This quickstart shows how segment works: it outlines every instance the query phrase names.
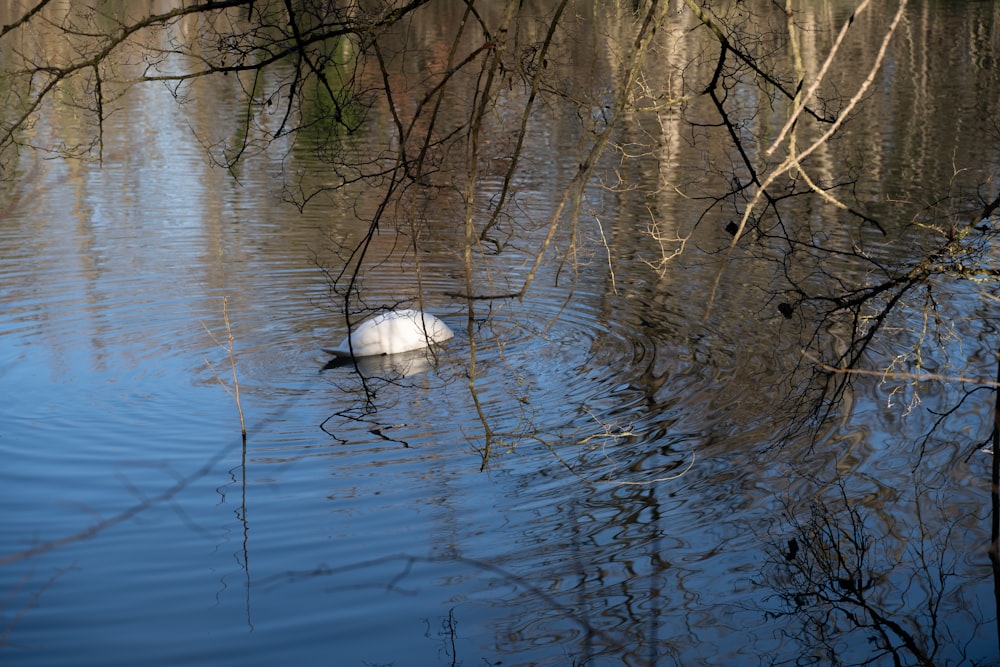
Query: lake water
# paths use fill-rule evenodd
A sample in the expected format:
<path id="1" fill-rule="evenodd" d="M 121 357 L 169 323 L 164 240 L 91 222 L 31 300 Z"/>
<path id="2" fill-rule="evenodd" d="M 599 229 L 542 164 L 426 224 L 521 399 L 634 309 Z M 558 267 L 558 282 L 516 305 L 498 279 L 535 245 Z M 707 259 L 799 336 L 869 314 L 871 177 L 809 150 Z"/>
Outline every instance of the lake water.
<path id="1" fill-rule="evenodd" d="M 700 101 L 660 121 L 671 152 L 621 169 L 633 191 L 592 186 L 583 194 L 579 227 L 560 226 L 525 297 L 469 301 L 456 295 L 510 293 L 527 277 L 587 134 L 572 101 L 550 102 L 536 113 L 512 205 L 476 251 L 467 282 L 463 197 L 445 187 L 392 197 L 361 274 L 360 293 L 368 308 L 421 304 L 453 327 L 456 337 L 433 351 L 331 368 L 320 348 L 337 344 L 347 332 L 337 274 L 383 200 L 371 183 L 326 192 L 337 180 L 317 155 L 279 140 L 227 171 L 208 160 L 238 133 L 239 85 L 204 80 L 179 101 L 162 84 L 132 86 L 104 121 L 101 159 L 66 159 L 24 148 L 4 166 L 0 254 L 0 665 L 210 665 L 662 665 L 893 662 L 873 652 L 881 617 L 896 621 L 942 665 L 996 662 L 997 628 L 989 559 L 989 456 L 980 449 L 992 429 L 992 392 L 948 382 L 912 387 L 877 373 L 857 376 L 833 411 L 807 427 L 797 397 L 809 396 L 811 323 L 781 316 L 774 297 L 783 269 L 756 251 L 735 254 L 706 317 L 734 211 L 642 188 L 660 177 L 682 190 L 719 183 L 688 168 L 714 156 L 697 143 L 696 121 L 711 110 Z M 1000 164 L 995 119 L 1000 87 L 990 56 L 1000 44 L 1000 16 L 989 2 L 910 7 L 869 105 L 829 160 L 846 164 L 875 145 L 882 150 L 855 175 L 857 196 L 894 225 L 885 236 L 848 233 L 841 213 L 803 202 L 794 225 L 814 225 L 825 244 L 870 243 L 863 256 L 905 264 L 937 237 L 914 224 L 944 190 L 960 202 L 996 197 Z M 921 369 L 990 380 L 995 376 L 996 291 L 987 283 L 941 280 L 913 298 L 868 352 L 866 369 L 884 369 L 926 321 L 946 321 Z M 837 582 L 810 548 L 825 536 L 865 563 L 870 616 L 861 629 L 841 627 L 843 616 L 807 613 L 809 591 L 781 568 L 800 551 L 813 553 L 812 584 Z M 70 106 L 45 105 L 26 144 L 71 145 L 88 131 Z M 501 193 L 504 163 L 482 159 L 473 210 L 477 220 L 488 220 Z M 800 278 L 803 285 L 878 274 L 834 255 Z M 376 110 L 353 146 L 363 155 L 389 149 L 391 120 Z M 560 64 L 559 74 L 601 91 L 607 72 L 583 61 Z M 492 146 L 502 143 L 524 98 L 513 91 L 497 108 Z M 458 18 L 435 4 L 409 28 L 423 40 Z M 851 58 L 871 60 L 889 18 L 870 23 Z M 815 16 L 828 42 L 850 7 L 831 3 Z M 673 237 L 690 234 L 684 253 L 667 264 L 658 263 Z M 443 158 L 437 185 L 464 172 Z M 405 61 L 392 76 L 413 76 L 429 65 Z M 629 147 L 648 117 L 614 140 Z M 617 153 L 603 157 L 600 178 L 615 173 Z M 248 434 L 241 438 L 233 372 Z M 288 200 L 321 191 L 302 208 Z"/>

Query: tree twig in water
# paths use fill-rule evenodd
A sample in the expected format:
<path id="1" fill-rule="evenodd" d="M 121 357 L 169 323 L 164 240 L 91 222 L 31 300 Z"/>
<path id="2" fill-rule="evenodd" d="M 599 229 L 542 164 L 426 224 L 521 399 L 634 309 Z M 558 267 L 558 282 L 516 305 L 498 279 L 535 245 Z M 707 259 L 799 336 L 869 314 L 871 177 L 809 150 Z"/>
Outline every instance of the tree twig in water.
<path id="1" fill-rule="evenodd" d="M 223 313 L 227 334 L 227 344 L 225 348 L 229 358 L 231 366 L 234 385 L 232 391 L 212 365 L 207 358 L 204 358 L 206 364 L 215 374 L 220 383 L 223 387 L 235 400 L 240 420 L 241 428 L 241 434 L 245 443 L 247 434 L 245 423 L 244 415 L 241 404 L 238 378 L 235 366 L 234 343 L 234 339 L 228 314 L 228 300 L 226 296 L 223 299 Z M 203 324 L 207 333 L 217 344 L 218 341 L 209 329 Z"/>
<path id="2" fill-rule="evenodd" d="M 803 356 L 817 364 L 817 367 L 826 372 L 842 374 L 876 376 L 884 380 L 893 379 L 907 379 L 917 381 L 933 381 L 967 383 L 1000 389 L 1000 375 L 996 381 L 989 381 L 978 378 L 930 373 L 913 373 L 871 370 L 832 366 L 821 362 L 817 357 L 810 353 L 803 351 Z"/>

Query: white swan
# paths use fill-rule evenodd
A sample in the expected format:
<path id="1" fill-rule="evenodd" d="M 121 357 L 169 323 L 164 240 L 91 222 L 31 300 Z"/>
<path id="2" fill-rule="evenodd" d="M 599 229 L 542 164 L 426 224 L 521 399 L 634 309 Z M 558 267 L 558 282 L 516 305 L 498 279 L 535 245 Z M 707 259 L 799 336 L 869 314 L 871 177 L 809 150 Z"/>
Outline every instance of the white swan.
<path id="1" fill-rule="evenodd" d="M 346 358 L 359 357 L 393 354 L 424 348 L 431 344 L 446 341 L 454 336 L 453 332 L 443 321 L 432 315 L 417 310 L 408 309 L 383 313 L 367 320 L 360 325 L 336 348 L 323 348 L 323 351 L 340 358 Z"/>

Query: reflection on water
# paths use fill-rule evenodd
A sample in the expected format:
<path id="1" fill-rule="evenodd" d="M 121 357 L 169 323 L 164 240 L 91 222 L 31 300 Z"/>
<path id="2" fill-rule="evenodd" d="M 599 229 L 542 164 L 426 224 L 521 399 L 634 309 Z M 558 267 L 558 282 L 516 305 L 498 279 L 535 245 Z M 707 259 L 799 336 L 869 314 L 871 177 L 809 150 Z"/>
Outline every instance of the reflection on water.
<path id="1" fill-rule="evenodd" d="M 779 315 L 768 291 L 776 266 L 743 264 L 728 275 L 708 318 L 704 304 L 728 239 L 720 218 L 690 224 L 703 209 L 594 188 L 584 200 L 607 223 L 591 236 L 563 227 L 525 299 L 479 299 L 466 311 L 461 196 L 445 188 L 407 195 L 398 226 L 375 234 L 360 288 L 367 308 L 422 306 L 447 322 L 457 336 L 432 350 L 332 364 L 321 350 L 343 338 L 342 295 L 330 282 L 381 202 L 376 192 L 345 205 L 346 194 L 317 197 L 302 211 L 283 202 L 289 181 L 318 192 L 334 177 L 299 146 L 240 162 L 231 173 L 208 165 L 204 150 L 242 111 L 224 90 L 209 105 L 179 106 L 165 88 L 134 88 L 105 122 L 102 162 L 20 159 L 17 179 L 3 184 L 4 218 L 0 226 L 0 458 L 0 536 L 0 651 L 11 664 L 257 664 L 330 662 L 341 664 L 751 664 L 825 659 L 834 652 L 860 662 L 869 657 L 865 632 L 885 631 L 871 614 L 880 610 L 913 626 L 964 629 L 962 649 L 940 648 L 942 662 L 991 655 L 992 622 L 985 557 L 983 458 L 975 445 L 992 423 L 979 404 L 929 390 L 922 398 L 934 406 L 958 404 L 956 437 L 926 437 L 916 458 L 877 378 L 853 381 L 842 410 L 802 439 L 786 439 L 801 371 L 802 325 Z M 510 293 L 528 276 L 564 175 L 577 167 L 579 118 L 553 106 L 536 119 L 544 139 L 523 148 L 528 168 L 516 194 L 518 218 L 497 217 L 473 276 L 481 292 Z M 678 144 L 675 153 L 635 176 L 638 187 L 704 157 Z M 477 201 L 476 214 L 487 220 L 503 187 L 501 164 L 490 164 Z M 236 368 L 250 438 L 241 442 L 222 298 L 227 298 Z M 869 621 L 841 635 L 832 635 L 824 601 Z M 690 232 L 691 252 L 658 266 L 663 240 Z M 51 112 L 38 132 L 72 131 L 71 119 Z M 791 223 L 828 229 L 833 221 L 803 209 Z M 923 434 L 937 416 L 919 412 L 908 427 Z M 838 226 L 822 239 L 834 246 L 855 241 Z M 373 129 L 357 149 L 385 149 Z M 589 85 L 594 69 L 569 71 Z M 829 266 L 802 283 L 829 278 Z M 952 304 L 976 298 L 956 292 Z"/>

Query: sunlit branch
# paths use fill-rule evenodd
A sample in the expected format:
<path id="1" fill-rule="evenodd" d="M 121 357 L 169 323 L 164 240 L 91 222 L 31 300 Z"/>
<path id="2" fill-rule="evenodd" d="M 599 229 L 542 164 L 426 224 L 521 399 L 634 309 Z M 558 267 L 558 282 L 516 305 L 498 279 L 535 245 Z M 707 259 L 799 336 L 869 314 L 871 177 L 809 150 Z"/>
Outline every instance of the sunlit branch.
<path id="1" fill-rule="evenodd" d="M 494 227 L 505 208 L 505 203 L 510 195 L 512 182 L 517 173 L 524 143 L 527 136 L 527 127 L 529 119 L 534 109 L 535 102 L 543 80 L 544 64 L 549 49 L 552 43 L 558 25 L 567 4 L 568 0 L 562 0 L 556 9 L 553 17 L 549 23 L 548 30 L 537 57 L 539 62 L 532 77 L 530 91 L 521 114 L 519 130 L 516 134 L 516 144 L 510 156 L 509 163 L 500 190 L 499 199 L 489 220 L 480 232 L 480 239 L 485 240 L 490 229 Z"/>
<path id="2" fill-rule="evenodd" d="M 709 316 L 726 265 L 741 236 L 754 209 L 762 198 L 766 196 L 767 188 L 781 176 L 799 165 L 801 161 L 826 144 L 832 135 L 836 133 L 855 107 L 864 97 L 879 71 L 892 37 L 903 16 L 908 0 L 900 0 L 896 13 L 882 40 L 881 45 L 866 77 L 832 124 L 808 147 L 798 154 L 790 155 L 766 177 L 757 190 L 753 198 L 746 206 L 725 256 L 725 260 L 717 273 L 710 295 L 707 302 L 705 317 Z"/>
<path id="3" fill-rule="evenodd" d="M 969 377 L 930 373 L 913 373 L 883 370 L 877 371 L 848 367 L 834 367 L 822 362 L 814 354 L 804 351 L 803 356 L 815 363 L 817 367 L 826 372 L 840 374 L 858 375 L 879 377 L 884 380 L 895 379 L 913 380 L 919 382 L 953 382 L 967 384 L 974 384 L 978 386 L 1000 388 L 1000 381 L 993 381 Z"/>
<path id="4" fill-rule="evenodd" d="M 785 124 L 771 145 L 765 152 L 765 156 L 771 156 L 794 126 L 802 112 L 813 98 L 825 78 L 829 68 L 835 61 L 837 53 L 849 29 L 856 19 L 868 6 L 871 0 L 863 0 L 853 11 L 843 25 L 811 85 L 804 95 L 799 96 Z M 791 20 L 792 12 L 789 7 L 789 32 L 794 35 L 795 30 Z M 901 4 L 900 10 L 906 4 L 905 0 Z M 894 30 L 894 26 L 890 28 L 889 35 Z"/>
<path id="5" fill-rule="evenodd" d="M 770 73 L 760 67 L 749 55 L 732 43 L 720 26 L 718 21 L 712 17 L 706 9 L 701 6 L 694 0 L 682 0 L 703 25 L 711 31 L 722 47 L 724 57 L 727 52 L 731 53 L 765 81 L 776 88 L 788 99 L 794 99 L 799 87 L 791 91 Z M 803 110 L 820 122 L 831 122 L 832 119 L 824 117 L 806 105 Z"/>
<path id="6" fill-rule="evenodd" d="M 618 82 L 613 113 L 603 130 L 595 139 L 572 179 L 565 189 L 551 217 L 546 236 L 537 249 L 534 260 L 518 292 L 518 297 L 523 297 L 527 292 L 536 275 L 553 240 L 565 209 L 570 202 L 578 202 L 587 184 L 600 156 L 616 128 L 618 122 L 626 111 L 640 73 L 645 55 L 653 39 L 656 27 L 661 23 L 669 9 L 669 3 L 663 2 L 659 6 L 654 2 L 648 8 L 641 27 L 635 38 L 628 62 Z"/>

